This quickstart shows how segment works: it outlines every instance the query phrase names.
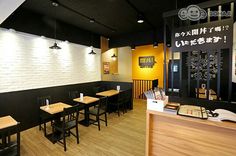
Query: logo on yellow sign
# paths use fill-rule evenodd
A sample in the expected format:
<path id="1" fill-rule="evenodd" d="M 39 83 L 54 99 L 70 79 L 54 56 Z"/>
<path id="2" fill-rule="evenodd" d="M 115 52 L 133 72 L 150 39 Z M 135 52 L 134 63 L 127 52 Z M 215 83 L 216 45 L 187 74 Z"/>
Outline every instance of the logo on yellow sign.
<path id="1" fill-rule="evenodd" d="M 143 57 L 139 57 L 139 64 L 140 68 L 153 68 L 154 64 L 156 63 L 155 58 L 154 56 L 141 56 Z"/>

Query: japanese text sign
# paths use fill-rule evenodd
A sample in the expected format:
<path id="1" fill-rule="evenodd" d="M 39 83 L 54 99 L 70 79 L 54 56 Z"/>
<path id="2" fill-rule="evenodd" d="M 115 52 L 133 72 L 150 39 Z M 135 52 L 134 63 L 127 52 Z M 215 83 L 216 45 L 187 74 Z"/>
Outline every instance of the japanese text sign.
<path id="1" fill-rule="evenodd" d="M 232 20 L 223 20 L 221 21 L 217 21 L 201 24 L 178 28 L 174 29 L 172 33 L 172 51 L 189 51 L 198 50 L 219 49 L 228 48 L 232 47 L 232 28 L 233 24 Z"/>

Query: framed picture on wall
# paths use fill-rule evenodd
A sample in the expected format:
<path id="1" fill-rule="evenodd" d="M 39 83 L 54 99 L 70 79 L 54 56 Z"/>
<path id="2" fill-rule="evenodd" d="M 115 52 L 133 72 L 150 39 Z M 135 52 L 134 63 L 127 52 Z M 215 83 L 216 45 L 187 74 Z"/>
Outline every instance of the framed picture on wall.
<path id="1" fill-rule="evenodd" d="M 105 74 L 109 74 L 110 72 L 110 62 L 103 62 L 103 73 Z"/>

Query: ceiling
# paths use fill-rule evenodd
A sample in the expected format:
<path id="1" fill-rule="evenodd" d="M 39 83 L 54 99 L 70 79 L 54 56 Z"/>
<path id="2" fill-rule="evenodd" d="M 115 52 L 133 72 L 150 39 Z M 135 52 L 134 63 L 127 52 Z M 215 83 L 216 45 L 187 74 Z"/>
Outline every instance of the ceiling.
<path id="1" fill-rule="evenodd" d="M 157 32 L 157 40 L 163 41 L 163 22 L 162 13 L 168 11 L 178 8 L 186 7 L 187 5 L 200 3 L 206 1 L 206 0 L 140 0 L 57 0 L 60 6 L 56 7 L 52 6 L 52 0 L 26 0 L 21 6 L 18 10 L 29 10 L 36 13 L 46 17 L 58 19 L 56 21 L 60 21 L 86 31 L 87 31 L 110 38 L 116 40 L 129 40 L 132 38 L 137 38 L 134 34 L 139 34 L 138 38 L 144 37 L 144 39 L 150 35 L 155 31 Z M 137 23 L 137 16 L 140 12 L 144 17 L 145 22 L 141 24 Z M 90 23 L 89 18 L 95 19 L 95 23 Z M 151 36 L 148 38 L 152 38 Z"/>

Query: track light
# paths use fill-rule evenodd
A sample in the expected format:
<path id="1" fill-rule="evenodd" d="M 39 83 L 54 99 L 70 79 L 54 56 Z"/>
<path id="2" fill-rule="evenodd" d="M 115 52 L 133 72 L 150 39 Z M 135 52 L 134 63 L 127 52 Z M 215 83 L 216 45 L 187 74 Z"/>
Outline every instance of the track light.
<path id="1" fill-rule="evenodd" d="M 138 14 L 137 21 L 137 23 L 141 23 L 140 24 L 144 22 L 144 19 L 142 15 L 140 14 Z"/>

